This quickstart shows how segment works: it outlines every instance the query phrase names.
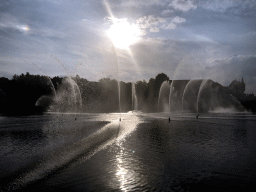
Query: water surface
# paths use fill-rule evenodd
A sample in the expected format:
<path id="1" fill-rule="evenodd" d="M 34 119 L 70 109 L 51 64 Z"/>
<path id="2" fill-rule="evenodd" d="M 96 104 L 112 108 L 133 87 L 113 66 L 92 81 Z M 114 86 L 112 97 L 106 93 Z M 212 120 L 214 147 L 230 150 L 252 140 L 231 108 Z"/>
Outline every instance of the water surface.
<path id="1" fill-rule="evenodd" d="M 0 135 L 1 147 L 0 155 L 1 181 L 1 190 L 6 191 L 15 190 L 19 191 L 154 191 L 186 191 L 225 190 L 238 189 L 245 190 L 251 187 L 255 188 L 256 174 L 256 119 L 254 115 L 244 114 L 201 114 L 197 120 L 194 114 L 170 114 L 166 113 L 156 114 L 130 113 L 122 114 L 119 122 L 120 114 L 51 114 L 40 116 L 21 117 L 17 118 L 9 117 L 1 117 Z M 167 121 L 170 116 L 172 121 Z"/>

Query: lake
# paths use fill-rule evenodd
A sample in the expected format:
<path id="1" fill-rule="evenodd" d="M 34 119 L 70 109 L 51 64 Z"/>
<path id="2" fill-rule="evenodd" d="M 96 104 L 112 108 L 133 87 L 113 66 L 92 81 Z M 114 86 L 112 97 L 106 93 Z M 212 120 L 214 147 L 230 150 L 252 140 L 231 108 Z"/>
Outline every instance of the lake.
<path id="1" fill-rule="evenodd" d="M 255 188 L 256 174 L 256 116 L 249 113 L 213 113 L 201 114 L 196 120 L 196 114 L 184 113 L 152 113 L 130 112 L 129 113 L 89 114 L 48 113 L 43 115 L 12 117 L 0 116 L 0 142 L 1 146 L 0 155 L 0 177 L 1 191 L 143 191 L 186 191 L 233 190 L 237 189 L 244 190 Z"/>

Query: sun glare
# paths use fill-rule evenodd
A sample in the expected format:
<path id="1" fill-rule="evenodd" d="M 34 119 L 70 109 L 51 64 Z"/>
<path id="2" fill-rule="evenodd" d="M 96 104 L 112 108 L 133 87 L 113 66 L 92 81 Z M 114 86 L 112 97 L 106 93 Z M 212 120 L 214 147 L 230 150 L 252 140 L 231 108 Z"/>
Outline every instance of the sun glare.
<path id="1" fill-rule="evenodd" d="M 109 37 L 112 41 L 115 47 L 122 49 L 126 49 L 130 47 L 129 46 L 137 42 L 139 38 L 140 34 L 140 31 L 137 25 L 133 24 L 134 25 L 129 24 L 126 19 L 122 19 L 118 20 L 116 19 L 111 26 L 107 33 Z"/>

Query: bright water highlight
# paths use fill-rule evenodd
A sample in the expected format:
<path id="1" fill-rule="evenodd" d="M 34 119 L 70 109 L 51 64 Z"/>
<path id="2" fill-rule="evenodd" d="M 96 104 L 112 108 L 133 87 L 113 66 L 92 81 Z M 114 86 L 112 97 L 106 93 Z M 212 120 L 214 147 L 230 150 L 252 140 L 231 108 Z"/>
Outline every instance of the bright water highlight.
<path id="1" fill-rule="evenodd" d="M 120 114 L 69 114 L 53 113 L 42 116 L 16 117 L 0 117 L 0 136 L 1 142 L 0 161 L 1 175 L 0 179 L 1 185 L 1 191 L 61 191 L 183 191 L 196 191 L 241 189 L 245 190 L 251 187 L 255 188 L 256 173 L 256 116 L 246 113 L 222 114 L 214 113 L 200 114 L 199 119 L 195 119 L 195 114 L 186 113 L 154 113 L 148 114 L 137 112 L 121 113 L 121 121 L 119 121 Z M 171 122 L 167 121 L 170 116 Z"/>

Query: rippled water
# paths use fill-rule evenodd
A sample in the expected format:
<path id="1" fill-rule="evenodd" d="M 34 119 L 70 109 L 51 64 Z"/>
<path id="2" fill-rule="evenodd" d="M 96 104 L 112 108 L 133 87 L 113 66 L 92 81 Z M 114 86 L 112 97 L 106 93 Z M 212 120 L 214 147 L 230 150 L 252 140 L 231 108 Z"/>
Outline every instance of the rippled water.
<path id="1" fill-rule="evenodd" d="M 1 187 L 2 191 L 10 191 L 15 189 L 19 191 L 139 191 L 200 191 L 241 189 L 245 190 L 251 187 L 255 188 L 256 174 L 256 116 L 248 114 L 202 114 L 197 120 L 194 114 L 171 114 L 166 113 L 156 114 L 130 113 L 122 114 L 119 122 L 120 114 L 50 114 L 42 116 L 21 117 L 17 118 L 9 117 L 0 117 L 0 137 L 1 149 L 0 153 Z M 171 121 L 167 121 L 170 115 Z"/>

